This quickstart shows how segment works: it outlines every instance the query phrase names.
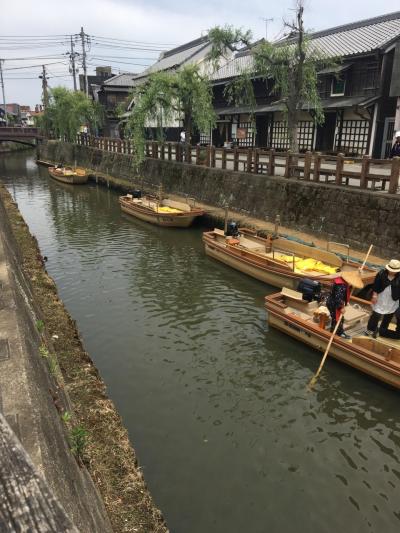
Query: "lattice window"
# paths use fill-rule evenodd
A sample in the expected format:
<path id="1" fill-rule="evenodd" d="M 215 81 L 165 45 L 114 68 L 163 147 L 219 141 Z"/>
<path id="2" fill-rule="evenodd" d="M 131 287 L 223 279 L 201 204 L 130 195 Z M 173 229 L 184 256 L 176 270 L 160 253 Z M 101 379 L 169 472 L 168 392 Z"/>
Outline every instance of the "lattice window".
<path id="1" fill-rule="evenodd" d="M 276 149 L 281 150 L 289 150 L 289 140 L 286 121 L 275 121 L 273 124 L 271 146 Z M 298 136 L 299 150 L 304 151 L 313 149 L 314 129 L 314 123 L 311 121 L 299 121 L 298 126 Z"/>
<path id="2" fill-rule="evenodd" d="M 237 128 L 243 131 L 244 129 L 246 136 L 243 138 L 238 138 L 237 133 L 232 132 L 232 140 L 236 141 L 239 147 L 254 147 L 255 128 L 253 122 L 238 122 Z"/>
<path id="3" fill-rule="evenodd" d="M 199 140 L 201 145 L 206 145 L 210 144 L 210 134 L 208 133 L 209 134 L 204 133 L 200 133 L 200 138 Z"/>
<path id="4" fill-rule="evenodd" d="M 335 138 L 335 149 L 351 154 L 362 155 L 368 152 L 368 148 L 369 127 L 370 127 L 369 121 L 365 120 L 344 120 L 342 124 L 342 128 L 340 128 L 340 122 L 338 122 Z M 341 141 L 339 147 L 339 135 L 341 129 Z"/>

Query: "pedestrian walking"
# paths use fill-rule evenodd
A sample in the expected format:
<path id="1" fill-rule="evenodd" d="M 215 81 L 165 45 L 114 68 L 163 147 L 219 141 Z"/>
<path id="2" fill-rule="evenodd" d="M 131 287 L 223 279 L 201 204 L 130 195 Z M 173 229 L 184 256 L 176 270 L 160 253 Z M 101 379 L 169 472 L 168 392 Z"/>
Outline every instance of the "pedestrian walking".
<path id="1" fill-rule="evenodd" d="M 400 157 L 400 131 L 397 131 L 396 133 L 396 137 L 395 142 L 391 150 L 390 155 L 391 158 L 396 157 Z"/>

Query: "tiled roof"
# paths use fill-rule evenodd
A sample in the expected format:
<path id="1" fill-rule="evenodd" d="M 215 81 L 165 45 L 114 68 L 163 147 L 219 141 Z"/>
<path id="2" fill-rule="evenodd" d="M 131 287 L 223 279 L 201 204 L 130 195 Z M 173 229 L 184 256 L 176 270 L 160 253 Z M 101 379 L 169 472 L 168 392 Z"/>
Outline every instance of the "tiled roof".
<path id="1" fill-rule="evenodd" d="M 133 73 L 124 73 L 115 76 L 104 81 L 102 85 L 111 86 L 134 86 L 134 82 L 133 81 L 134 79 L 137 74 Z"/>
<path id="2" fill-rule="evenodd" d="M 395 40 L 400 38 L 400 12 L 395 12 L 386 15 L 336 27 L 310 34 L 312 45 L 317 49 L 330 57 L 347 57 L 367 53 L 376 50 L 383 49 Z M 245 53 L 239 53 L 223 67 L 216 72 L 212 77 L 216 81 L 237 76 L 245 69 L 251 69 L 253 64 L 253 59 L 247 50 Z M 277 45 L 294 42 L 294 37 L 276 42 Z"/>
<path id="3" fill-rule="evenodd" d="M 153 65 L 152 65 L 137 76 L 137 78 L 145 77 L 152 73 L 164 70 L 175 68 L 181 65 L 194 56 L 205 50 L 209 44 L 209 39 L 205 36 L 170 50 L 161 54 L 159 60 Z"/>

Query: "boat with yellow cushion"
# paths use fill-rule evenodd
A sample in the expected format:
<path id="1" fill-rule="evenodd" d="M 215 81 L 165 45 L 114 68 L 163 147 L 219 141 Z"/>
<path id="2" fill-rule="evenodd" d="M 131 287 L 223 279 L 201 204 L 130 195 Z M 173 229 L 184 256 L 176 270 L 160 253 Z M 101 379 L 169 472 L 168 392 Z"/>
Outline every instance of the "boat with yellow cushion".
<path id="1" fill-rule="evenodd" d="M 157 225 L 167 227 L 189 227 L 193 222 L 195 218 L 204 214 L 204 211 L 186 202 L 176 201 L 166 198 L 160 199 L 154 196 L 146 196 L 142 197 L 139 193 L 136 198 L 133 194 L 128 194 L 119 198 L 120 205 L 123 212 L 136 217 L 140 219 Z"/>
<path id="2" fill-rule="evenodd" d="M 347 253 L 347 259 L 343 259 L 336 253 L 293 241 L 280 237 L 273 239 L 260 237 L 250 230 L 240 228 L 238 238 L 226 237 L 224 231 L 217 229 L 203 233 L 203 241 L 207 255 L 261 281 L 278 288 L 285 287 L 296 290 L 301 279 L 308 278 L 319 282 L 326 287 L 344 270 L 358 270 L 360 265 L 350 260 Z M 376 274 L 375 270 L 365 267 L 361 274 L 365 288 L 372 283 Z"/>
<path id="3" fill-rule="evenodd" d="M 74 184 L 72 185 L 81 184 L 85 184 L 88 180 L 88 176 L 85 170 L 80 168 L 76 168 L 57 166 L 59 167 L 49 167 L 48 170 L 50 176 L 58 181 L 68 184 Z"/>

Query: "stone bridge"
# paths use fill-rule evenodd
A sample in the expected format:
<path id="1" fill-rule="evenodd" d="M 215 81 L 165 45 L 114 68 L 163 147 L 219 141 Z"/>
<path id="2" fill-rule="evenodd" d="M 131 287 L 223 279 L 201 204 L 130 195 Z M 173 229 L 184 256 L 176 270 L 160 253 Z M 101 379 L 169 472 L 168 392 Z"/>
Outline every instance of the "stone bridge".
<path id="1" fill-rule="evenodd" d="M 28 127 L 0 127 L 0 142 L 15 142 L 31 146 L 35 146 L 43 139 L 43 135 L 39 132 L 38 128 Z"/>

